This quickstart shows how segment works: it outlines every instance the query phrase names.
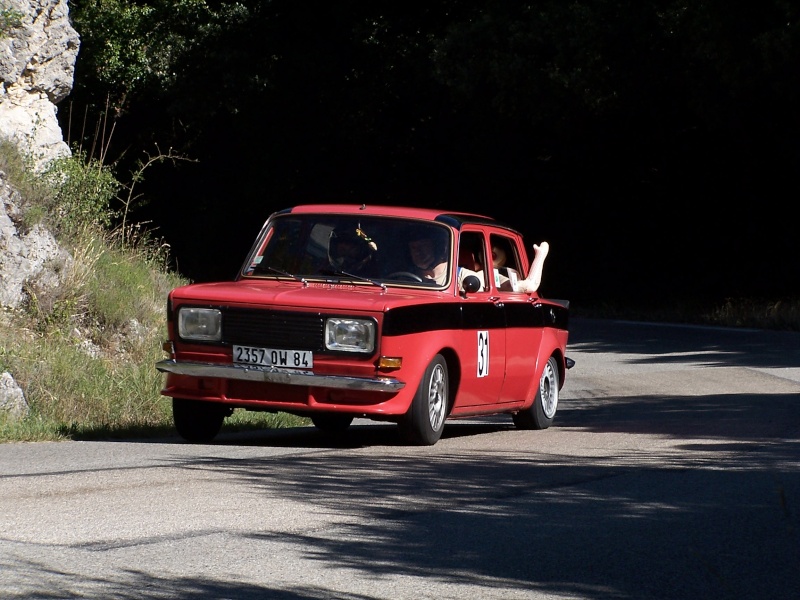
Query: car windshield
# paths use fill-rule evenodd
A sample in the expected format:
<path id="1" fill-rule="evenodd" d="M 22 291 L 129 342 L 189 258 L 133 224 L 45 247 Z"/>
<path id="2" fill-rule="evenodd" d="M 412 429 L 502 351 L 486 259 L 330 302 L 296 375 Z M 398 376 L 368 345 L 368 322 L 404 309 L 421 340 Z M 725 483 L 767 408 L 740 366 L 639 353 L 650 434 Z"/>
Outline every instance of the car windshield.
<path id="1" fill-rule="evenodd" d="M 287 214 L 274 217 L 260 235 L 246 264 L 242 275 L 249 277 L 278 277 L 287 276 L 302 280 L 348 279 L 407 285 L 444 286 L 449 283 L 452 237 L 449 228 L 441 224 L 417 220 L 386 217 L 365 217 L 357 215 Z"/>

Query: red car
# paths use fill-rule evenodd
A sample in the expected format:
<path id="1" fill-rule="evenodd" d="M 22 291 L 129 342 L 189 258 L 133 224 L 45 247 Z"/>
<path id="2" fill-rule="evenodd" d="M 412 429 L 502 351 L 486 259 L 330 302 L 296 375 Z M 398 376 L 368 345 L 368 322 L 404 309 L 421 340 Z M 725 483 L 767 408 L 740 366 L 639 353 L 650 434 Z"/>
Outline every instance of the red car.
<path id="1" fill-rule="evenodd" d="M 162 394 L 172 397 L 174 422 L 178 433 L 189 442 L 211 442 L 234 409 L 283 412 L 309 417 L 316 427 L 328 433 L 343 432 L 356 416 L 396 423 L 408 444 L 433 445 L 440 439 L 446 419 L 508 412 L 519 429 L 545 429 L 552 424 L 567 369 L 575 363 L 566 356 L 569 301 L 543 299 L 537 292 L 547 245 L 533 246 L 536 255 L 530 260 L 521 233 L 486 216 L 434 209 L 357 205 L 304 205 L 276 212 L 268 218 L 234 281 L 190 284 L 170 291 L 168 302 L 168 340 L 164 346 L 171 356 L 155 366 L 167 375 Z"/>

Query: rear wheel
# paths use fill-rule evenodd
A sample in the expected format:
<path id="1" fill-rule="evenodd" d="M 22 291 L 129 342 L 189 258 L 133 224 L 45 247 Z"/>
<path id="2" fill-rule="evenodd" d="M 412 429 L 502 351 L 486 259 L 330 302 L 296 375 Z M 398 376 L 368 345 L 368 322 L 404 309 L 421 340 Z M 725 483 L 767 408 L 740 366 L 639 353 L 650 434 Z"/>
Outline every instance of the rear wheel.
<path id="1" fill-rule="evenodd" d="M 219 432 L 225 417 L 231 414 L 231 409 L 208 402 L 173 398 L 173 418 L 176 429 L 180 436 L 188 442 L 197 443 L 210 443 Z"/>
<path id="2" fill-rule="evenodd" d="M 312 422 L 317 428 L 326 433 L 333 434 L 343 433 L 350 425 L 355 418 L 351 415 L 335 413 L 322 413 L 320 414 L 315 414 L 310 417 Z"/>
<path id="3" fill-rule="evenodd" d="M 410 408 L 403 420 L 399 425 L 402 436 L 407 442 L 418 445 L 433 445 L 440 439 L 447 415 L 449 396 L 449 381 L 446 360 L 440 355 L 436 355 L 432 361 L 426 369 Z"/>
<path id="4" fill-rule="evenodd" d="M 513 415 L 514 424 L 519 429 L 534 429 L 539 430 L 548 428 L 552 423 L 557 410 L 559 394 L 559 380 L 558 365 L 555 357 L 550 357 L 541 376 L 537 393 L 532 406 Z"/>

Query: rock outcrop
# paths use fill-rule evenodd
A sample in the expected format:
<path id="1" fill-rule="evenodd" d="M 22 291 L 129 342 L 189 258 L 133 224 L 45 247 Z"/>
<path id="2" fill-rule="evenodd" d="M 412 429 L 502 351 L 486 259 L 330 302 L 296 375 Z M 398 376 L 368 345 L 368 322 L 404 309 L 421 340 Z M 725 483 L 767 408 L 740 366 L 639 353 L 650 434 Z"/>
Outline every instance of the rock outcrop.
<path id="1" fill-rule="evenodd" d="M 70 153 L 58 123 L 56 104 L 66 98 L 72 89 L 75 65 L 80 43 L 79 35 L 70 23 L 67 0 L 7 0 L 2 4 L 22 15 L 20 25 L 0 36 L 0 136 L 15 143 L 40 166 L 53 158 Z"/>
<path id="2" fill-rule="evenodd" d="M 68 96 L 72 89 L 75 65 L 80 43 L 79 35 L 70 23 L 67 0 L 5 0 L 2 7 L 22 16 L 18 26 L 0 34 L 0 138 L 11 141 L 40 169 L 51 160 L 70 153 L 57 120 L 56 104 Z M 65 258 L 65 252 L 47 230 L 37 227 L 21 233 L 17 226 L 21 198 L 8 182 L 4 172 L 0 171 L 0 309 L 6 311 L 16 309 L 24 300 L 24 285 L 57 285 Z M 23 394 L 10 373 L 0 373 L 0 410 L 13 419 L 25 416 L 28 407 Z M 0 313 L 0 327 L 4 325 Z"/>

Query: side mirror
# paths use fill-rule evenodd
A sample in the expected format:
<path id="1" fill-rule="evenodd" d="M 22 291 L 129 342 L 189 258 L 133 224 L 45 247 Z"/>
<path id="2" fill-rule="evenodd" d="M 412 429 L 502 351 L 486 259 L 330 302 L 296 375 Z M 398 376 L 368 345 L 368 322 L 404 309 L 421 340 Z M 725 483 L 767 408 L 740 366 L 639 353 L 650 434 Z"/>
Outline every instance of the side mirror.
<path id="1" fill-rule="evenodd" d="M 465 277 L 462 283 L 462 287 L 465 292 L 472 293 L 476 292 L 480 290 L 482 286 L 480 279 L 474 275 L 470 275 Z"/>

